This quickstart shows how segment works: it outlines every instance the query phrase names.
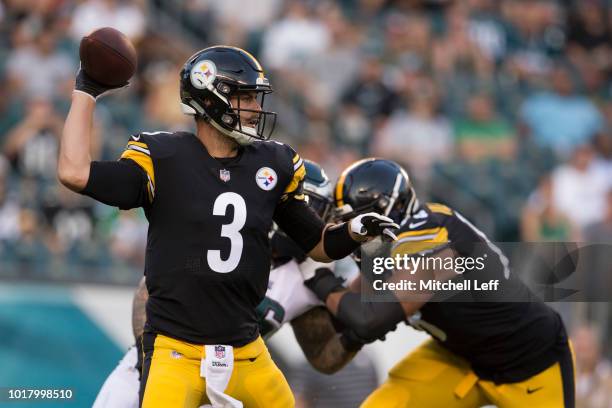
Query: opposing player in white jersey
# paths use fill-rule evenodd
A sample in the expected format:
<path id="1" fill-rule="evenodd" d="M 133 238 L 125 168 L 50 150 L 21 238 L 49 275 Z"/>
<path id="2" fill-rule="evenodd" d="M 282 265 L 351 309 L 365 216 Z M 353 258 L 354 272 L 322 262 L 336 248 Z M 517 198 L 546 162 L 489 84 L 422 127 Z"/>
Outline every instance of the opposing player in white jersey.
<path id="1" fill-rule="evenodd" d="M 321 264 L 308 258 L 294 242 L 278 229 L 271 234 L 272 264 L 266 296 L 257 309 L 259 317 L 260 332 L 263 338 L 268 338 L 287 322 L 291 322 L 296 338 L 310 364 L 316 369 L 325 373 L 335 373 L 351 360 L 360 346 L 352 343 L 344 336 L 338 335 L 332 316 L 312 292 L 303 285 L 303 275 L 313 275 L 318 268 L 322 266 L 329 268 L 330 264 Z M 131 347 L 104 383 L 94 403 L 92 408 L 137 408 L 139 400 L 140 372 L 142 361 L 141 338 L 145 321 L 145 306 L 148 296 L 144 277 L 135 293 L 132 315 L 132 322 L 136 345 Z M 304 192 L 311 206 L 324 220 L 331 207 L 331 185 L 328 178 L 318 164 L 305 160 L 306 174 L 304 182 Z"/>

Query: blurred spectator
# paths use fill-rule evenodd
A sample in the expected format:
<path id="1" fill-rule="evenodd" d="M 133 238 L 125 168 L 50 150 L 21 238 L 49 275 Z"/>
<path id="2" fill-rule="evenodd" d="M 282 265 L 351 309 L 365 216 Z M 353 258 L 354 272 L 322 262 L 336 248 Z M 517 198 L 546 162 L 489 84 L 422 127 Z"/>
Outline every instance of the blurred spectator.
<path id="1" fill-rule="evenodd" d="M 329 111 L 335 108 L 344 91 L 354 78 L 360 68 L 370 61 L 364 61 L 359 51 L 359 46 L 362 39 L 361 27 L 357 27 L 348 21 L 337 4 L 328 3 L 318 8 L 318 13 L 330 32 L 331 39 L 328 47 L 324 52 L 312 55 L 304 64 L 300 71 L 306 76 L 312 78 L 311 82 L 307 83 L 303 91 L 310 94 L 309 101 L 323 111 Z"/>
<path id="2" fill-rule="evenodd" d="M 358 75 L 347 88 L 342 98 L 342 104 L 337 115 L 337 121 L 335 122 L 337 138 L 340 143 L 363 148 L 368 146 L 374 132 L 391 113 L 399 102 L 397 94 L 383 81 L 383 67 L 378 59 L 366 56 L 363 60 Z"/>
<path id="3" fill-rule="evenodd" d="M 605 131 L 603 135 L 607 140 L 609 144 L 612 140 L 612 89 L 610 89 L 610 98 L 603 104 L 602 109 L 604 113 L 605 117 Z M 610 85 L 612 88 L 612 83 Z"/>
<path id="4" fill-rule="evenodd" d="M 455 128 L 455 136 L 458 152 L 461 157 L 469 161 L 476 161 L 488 158 L 495 158 L 509 160 L 513 158 L 516 147 L 515 133 L 511 126 L 496 113 L 494 103 L 489 95 L 480 93 L 471 96 L 467 102 L 467 118 L 457 121 Z"/>
<path id="5" fill-rule="evenodd" d="M 568 218 L 559 212 L 554 203 L 552 182 L 550 176 L 545 176 L 541 180 L 536 190 L 530 196 L 523 210 L 521 220 L 521 240 L 528 242 L 576 242 L 580 241 L 579 232 L 572 224 Z"/>
<path id="6" fill-rule="evenodd" d="M 50 100 L 38 98 L 29 100 L 25 116 L 22 121 L 9 131 L 3 149 L 4 153 L 21 175 L 48 180 L 55 179 L 56 160 L 59 148 L 59 140 L 64 122 L 56 113 Z"/>
<path id="7" fill-rule="evenodd" d="M 299 149 L 300 155 L 305 158 L 319 163 L 326 172 L 328 176 L 331 180 L 336 180 L 340 175 L 343 170 L 351 164 L 363 157 L 353 149 L 342 147 L 332 147 L 332 140 L 327 137 L 316 136 L 308 139 L 303 143 L 299 145 Z"/>
<path id="8" fill-rule="evenodd" d="M 180 67 L 166 62 L 164 63 L 151 64 L 147 70 L 145 77 L 146 79 L 146 94 L 144 102 L 145 117 L 149 120 L 142 125 L 148 129 L 160 129 L 169 131 L 186 129 L 193 124 L 193 118 L 183 114 L 177 101 L 180 100 L 178 78 L 176 74 L 182 66 L 182 62 Z"/>
<path id="9" fill-rule="evenodd" d="M 433 60 L 434 68 L 438 75 L 451 75 L 464 72 L 468 72 L 478 77 L 485 77 L 491 75 L 494 67 L 493 61 L 484 54 L 483 50 L 476 41 L 479 38 L 470 33 L 468 10 L 463 2 L 456 2 L 453 6 L 449 7 L 446 13 L 446 24 L 444 36 L 439 40 L 433 44 Z"/>
<path id="10" fill-rule="evenodd" d="M 571 58 L 582 60 L 588 60 L 588 64 L 606 70 L 612 68 L 612 31 L 609 23 L 606 18 L 607 11 L 604 4 L 598 0 L 586 0 L 577 2 L 569 15 L 568 50 Z"/>
<path id="11" fill-rule="evenodd" d="M 601 114 L 593 103 L 583 96 L 575 94 L 575 87 L 569 71 L 566 67 L 558 66 L 553 70 L 551 78 L 552 89 L 548 91 L 537 92 L 526 99 L 520 109 L 520 116 L 529 129 L 536 142 L 542 146 L 547 146 L 555 150 L 558 154 L 567 157 L 576 146 L 589 142 L 602 129 L 603 119 Z"/>
<path id="12" fill-rule="evenodd" d="M 38 273 L 43 276 L 51 274 L 47 264 L 50 254 L 45 243 L 45 237 L 44 233 L 40 227 L 39 217 L 36 212 L 28 209 L 20 211 L 18 219 L 20 231 L 18 239 L 9 245 L 12 249 L 10 258 L 14 260 L 18 268 L 17 270 L 20 277 L 31 277 Z"/>
<path id="13" fill-rule="evenodd" d="M 507 0 L 501 3 L 501 8 L 504 15 L 508 20 L 508 34 L 509 62 L 516 74 L 521 77 L 528 77 L 532 75 L 540 75 L 547 74 L 553 66 L 553 58 L 560 53 L 565 45 L 565 35 L 562 29 L 562 15 L 557 2 L 546 0 L 527 1 L 521 0 Z"/>
<path id="14" fill-rule="evenodd" d="M 19 235 L 19 218 L 20 208 L 18 202 L 13 197 L 9 196 L 8 185 L 8 177 L 9 169 L 8 162 L 0 154 L 0 241 L 7 240 L 15 240 Z"/>
<path id="15" fill-rule="evenodd" d="M 133 266 L 138 267 L 144 266 L 144 258 L 147 239 L 148 224 L 142 215 L 140 211 L 133 210 L 131 211 L 121 211 L 111 234 L 111 252 L 114 258 Z"/>
<path id="16" fill-rule="evenodd" d="M 399 102 L 397 94 L 388 86 L 383 79 L 383 66 L 377 58 L 373 56 L 365 56 L 361 58 L 360 69 L 358 75 L 346 89 L 342 98 L 342 103 L 346 106 L 355 105 L 369 120 L 379 120 L 385 118 L 390 115 Z"/>
<path id="17" fill-rule="evenodd" d="M 288 373 L 288 380 L 295 395 L 296 403 L 296 408 L 350 408 L 359 406 L 365 399 L 378 385 L 376 372 L 371 360 L 366 353 L 361 352 L 343 369 L 331 376 L 316 372 L 307 362 Z"/>
<path id="18" fill-rule="evenodd" d="M 77 68 L 70 57 L 57 48 L 57 34 L 52 25 L 48 24 L 42 28 L 36 34 L 32 43 L 26 43 L 15 48 L 7 55 L 6 66 L 9 86 L 13 91 L 15 96 L 52 98 L 65 95 L 67 89 L 71 86 Z"/>
<path id="19" fill-rule="evenodd" d="M 612 253 L 610 250 L 610 243 L 612 243 L 612 188 L 607 192 L 606 201 L 606 206 L 603 219 L 599 222 L 595 222 L 586 226 L 583 232 L 584 239 L 582 241 L 589 247 L 588 254 L 584 258 L 585 270 L 588 271 L 587 280 L 584 284 L 587 298 L 600 301 L 603 300 L 609 300 L 612 289 Z M 603 318 L 598 321 L 605 321 L 610 314 L 611 310 L 608 303 L 599 304 L 593 303 L 590 308 L 597 317 Z"/>
<path id="20" fill-rule="evenodd" d="M 578 328 L 573 332 L 572 341 L 574 346 L 576 361 L 576 408 L 612 408 L 612 368 L 609 362 L 601 356 L 601 338 L 599 338 L 599 332 L 594 326 L 583 326 Z"/>
<path id="21" fill-rule="evenodd" d="M 557 168 L 552 175 L 553 201 L 554 206 L 572 222 L 582 229 L 592 223 L 599 222 L 604 218 L 606 207 L 606 195 L 612 184 L 612 168 L 604 165 L 597 161 L 593 147 L 587 144 L 576 148 L 569 162 Z"/>
<path id="22" fill-rule="evenodd" d="M 597 222 L 587 225 L 584 230 L 584 236 L 585 242 L 606 243 L 612 243 L 612 189 L 610 189 L 606 196 L 606 207 L 604 212 L 604 216 L 601 222 Z"/>
<path id="23" fill-rule="evenodd" d="M 199 1 L 209 6 L 212 10 L 216 18 L 223 29 L 237 29 L 242 31 L 240 36 L 244 36 L 249 33 L 256 32 L 262 30 L 272 22 L 278 15 L 283 3 L 281 0 L 259 0 L 255 2 L 246 2 L 242 0 L 227 0 L 221 1 L 209 0 Z"/>
<path id="24" fill-rule="evenodd" d="M 392 159 L 406 165 L 415 177 L 423 179 L 428 177 L 431 165 L 436 161 L 444 161 L 451 155 L 453 144 L 451 126 L 446 118 L 437 112 L 438 102 L 433 82 L 428 79 L 423 79 L 416 85 L 409 96 L 409 101 L 406 107 L 395 112 L 380 130 L 373 148 L 374 155 Z"/>
<path id="25" fill-rule="evenodd" d="M 71 33 L 75 42 L 79 43 L 82 37 L 94 30 L 105 26 L 112 27 L 122 32 L 132 41 L 137 42 L 144 34 L 146 26 L 145 16 L 143 12 L 136 1 L 130 0 L 86 0 L 77 6 L 72 17 L 72 22 Z"/>
<path id="26" fill-rule="evenodd" d="M 308 3 L 300 0 L 290 0 L 286 2 L 284 15 L 267 29 L 262 40 L 262 63 L 270 70 L 282 69 L 287 70 L 298 68 L 313 55 L 324 52 L 328 48 L 331 38 L 328 28 L 319 20 L 315 18 Z"/>
<path id="27" fill-rule="evenodd" d="M 468 0 L 470 11 L 468 29 L 470 38 L 478 46 L 485 57 L 494 61 L 500 61 L 505 55 L 507 51 L 507 35 L 504 23 L 496 12 L 497 3 L 493 0 Z"/>
<path id="28" fill-rule="evenodd" d="M 93 209 L 93 201 L 89 198 L 73 192 L 62 185 L 57 184 L 44 198 L 40 209 L 48 227 L 54 250 L 60 253 L 69 250 L 72 245 L 78 242 L 83 242 L 90 241 L 93 237 L 95 223 Z"/>
<path id="29" fill-rule="evenodd" d="M 391 12 L 386 16 L 382 58 L 385 64 L 389 66 L 395 66 L 409 73 L 413 73 L 427 70 L 431 67 L 432 51 L 432 35 L 430 22 L 426 15 L 412 13 L 409 15 L 395 12 Z"/>

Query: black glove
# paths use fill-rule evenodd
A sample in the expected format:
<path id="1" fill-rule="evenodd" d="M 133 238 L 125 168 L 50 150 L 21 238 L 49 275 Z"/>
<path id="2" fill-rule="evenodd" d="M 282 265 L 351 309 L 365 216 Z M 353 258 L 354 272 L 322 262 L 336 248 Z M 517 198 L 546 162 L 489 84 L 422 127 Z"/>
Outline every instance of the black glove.
<path id="1" fill-rule="evenodd" d="M 123 87 L 128 85 L 128 81 L 127 83 L 116 86 L 110 86 L 104 85 L 98 82 L 92 78 L 80 67 L 77 73 L 75 85 L 75 90 L 87 93 L 95 99 L 96 99 L 105 92 L 109 91 L 109 90 Z"/>
<path id="2" fill-rule="evenodd" d="M 342 290 L 344 281 L 342 278 L 335 276 L 331 270 L 327 268 L 320 268 L 315 271 L 314 276 L 304 281 L 304 283 L 321 301 L 325 302 L 330 293 Z"/>
<path id="3" fill-rule="evenodd" d="M 392 219 L 374 212 L 362 214 L 350 220 L 350 228 L 353 233 L 366 237 L 376 237 L 383 234 L 383 239 L 397 241 L 397 237 L 392 230 L 395 229 L 399 229 L 399 225 L 395 223 Z"/>
<path id="4" fill-rule="evenodd" d="M 340 341 L 343 347 L 346 351 L 353 352 L 359 351 L 364 345 L 371 342 L 363 339 L 357 335 L 354 331 L 348 329 L 343 331 L 340 337 Z"/>

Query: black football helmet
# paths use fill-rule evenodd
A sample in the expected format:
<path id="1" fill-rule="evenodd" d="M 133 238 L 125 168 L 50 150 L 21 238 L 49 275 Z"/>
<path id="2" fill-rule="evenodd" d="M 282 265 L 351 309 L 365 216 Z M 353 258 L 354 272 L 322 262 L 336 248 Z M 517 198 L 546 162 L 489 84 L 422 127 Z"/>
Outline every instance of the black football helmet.
<path id="1" fill-rule="evenodd" d="M 304 160 L 304 164 L 306 170 L 303 189 L 310 207 L 324 220 L 328 218 L 332 204 L 332 186 L 329 179 L 320 165 L 310 160 Z"/>
<path id="2" fill-rule="evenodd" d="M 339 178 L 334 191 L 334 203 L 336 208 L 334 218 L 342 220 L 347 220 L 360 214 L 373 211 L 390 217 L 397 223 L 402 225 L 406 222 L 419 206 L 412 184 L 406 171 L 398 164 L 390 160 L 367 158 L 356 162 L 344 170 Z"/>
<path id="3" fill-rule="evenodd" d="M 259 62 L 248 52 L 240 48 L 227 46 L 214 46 L 199 51 L 188 59 L 180 73 L 180 94 L 183 113 L 202 117 L 220 132 L 236 140 L 239 144 L 244 145 L 248 144 L 255 140 L 266 140 L 270 138 L 276 122 L 276 113 L 263 110 L 265 95 L 274 92 L 267 79 Z M 261 110 L 240 108 L 240 93 L 255 93 Z M 251 112 L 256 114 L 248 126 L 242 123 L 241 114 L 245 112 Z M 233 105 L 230 99 L 236 95 L 236 101 Z"/>

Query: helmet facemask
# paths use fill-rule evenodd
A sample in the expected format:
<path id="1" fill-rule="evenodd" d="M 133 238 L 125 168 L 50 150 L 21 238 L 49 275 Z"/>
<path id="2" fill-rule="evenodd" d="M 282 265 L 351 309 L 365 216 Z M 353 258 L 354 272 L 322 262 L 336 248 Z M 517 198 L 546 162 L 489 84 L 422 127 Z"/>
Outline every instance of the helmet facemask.
<path id="1" fill-rule="evenodd" d="M 230 89 L 228 104 L 224 113 L 222 113 L 220 122 L 221 126 L 214 126 L 222 133 L 237 140 L 239 144 L 243 145 L 251 143 L 253 139 L 262 140 L 268 140 L 271 136 L 276 123 L 276 113 L 264 110 L 263 108 L 266 95 L 273 92 L 271 88 L 265 89 L 255 89 L 249 86 L 241 86 L 233 87 L 223 82 L 217 87 L 225 90 Z M 255 94 L 256 105 L 261 109 L 251 109 L 245 107 L 244 96 Z M 248 122 L 243 121 L 244 116 L 250 117 Z"/>
<path id="2" fill-rule="evenodd" d="M 317 193 L 313 191 L 309 191 L 305 186 L 304 192 L 308 205 L 320 216 L 323 221 L 327 221 L 330 215 L 330 211 L 332 206 L 332 201 L 331 197 L 322 195 Z"/>

